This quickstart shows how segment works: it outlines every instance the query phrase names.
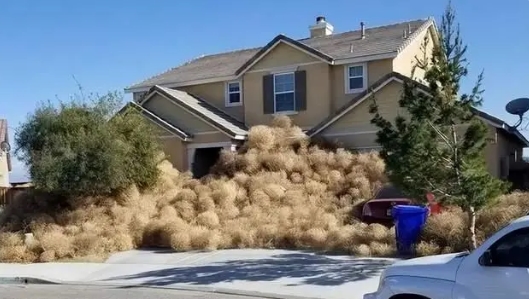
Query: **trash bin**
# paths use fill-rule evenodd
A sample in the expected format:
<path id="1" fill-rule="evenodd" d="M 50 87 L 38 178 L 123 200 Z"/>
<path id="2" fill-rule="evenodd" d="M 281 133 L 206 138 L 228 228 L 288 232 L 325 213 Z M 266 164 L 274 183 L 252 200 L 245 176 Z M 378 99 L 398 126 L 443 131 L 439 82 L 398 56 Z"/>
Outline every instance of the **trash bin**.
<path id="1" fill-rule="evenodd" d="M 410 255 L 414 253 L 414 246 L 417 242 L 422 228 L 426 221 L 428 216 L 428 208 L 426 207 L 409 205 L 397 205 L 393 207 L 392 214 L 395 225 L 395 229 L 397 249 L 399 255 Z"/>

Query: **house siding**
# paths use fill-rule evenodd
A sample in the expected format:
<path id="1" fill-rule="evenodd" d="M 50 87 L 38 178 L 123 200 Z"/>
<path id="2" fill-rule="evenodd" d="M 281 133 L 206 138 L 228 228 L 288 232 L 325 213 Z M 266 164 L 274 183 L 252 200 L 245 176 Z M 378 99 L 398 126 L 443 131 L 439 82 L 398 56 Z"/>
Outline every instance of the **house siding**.
<path id="1" fill-rule="evenodd" d="M 335 65 L 331 67 L 331 89 L 332 89 L 329 101 L 333 112 L 337 110 L 354 98 L 358 94 L 352 93 L 346 93 L 345 78 L 345 72 L 346 65 Z M 382 59 L 384 60 L 379 60 L 367 62 L 367 76 L 368 86 L 370 86 L 385 75 L 393 71 L 393 64 L 392 59 Z"/>
<path id="2" fill-rule="evenodd" d="M 409 77 L 412 77 L 412 71 L 413 67 L 416 63 L 416 57 L 422 59 L 424 54 L 422 46 L 424 42 L 425 37 L 428 37 L 428 42 L 426 45 L 426 51 L 427 57 L 431 57 L 434 46 L 433 40 L 434 40 L 430 30 L 424 30 L 393 60 L 393 70 L 402 74 Z M 424 70 L 417 68 L 415 71 L 413 78 L 419 80 L 424 78 Z"/>
<path id="3" fill-rule="evenodd" d="M 184 86 L 176 88 L 176 89 L 187 92 L 196 96 L 204 100 L 223 111 L 229 115 L 241 121 L 244 121 L 244 110 L 243 106 L 226 107 L 225 101 L 226 99 L 226 82 L 214 82 L 216 83 L 200 84 L 198 85 Z M 243 105 L 244 103 L 244 95 L 243 97 Z"/>
<path id="4" fill-rule="evenodd" d="M 210 133 L 205 133 L 199 134 L 194 136 L 192 141 L 189 143 L 212 143 L 229 142 L 233 140 L 230 137 L 223 133 L 219 132 Z"/>
<path id="5" fill-rule="evenodd" d="M 375 148 L 379 146 L 376 140 L 377 127 L 370 123 L 372 116 L 369 112 L 369 105 L 373 102 L 369 99 L 367 99 L 324 130 L 319 135 L 346 148 L 355 149 Z M 496 128 L 488 125 L 489 130 L 487 137 L 490 140 L 485 149 L 484 154 L 488 171 L 495 177 L 500 177 L 500 158 L 504 156 L 508 156 L 510 152 L 517 151 L 520 158 L 524 149 L 522 146 L 511 141 L 499 134 L 496 134 Z M 379 112 L 383 118 L 393 121 L 397 115 L 407 115 L 406 111 L 399 107 L 398 102 L 402 92 L 402 84 L 394 81 L 375 93 L 375 98 L 379 106 Z M 463 134 L 466 126 L 458 126 L 458 133 Z"/>
<path id="6" fill-rule="evenodd" d="M 317 64 L 302 65 L 297 68 L 297 71 L 306 70 L 306 110 L 300 111 L 295 114 L 290 116 L 295 124 L 301 127 L 311 127 L 315 125 L 330 113 L 330 66 L 325 63 L 315 63 Z M 275 114 L 266 114 L 263 107 L 263 77 L 271 73 L 267 71 L 245 73 L 243 80 L 243 89 L 245 97 L 245 103 L 244 107 L 246 124 L 250 126 L 262 124 L 269 124 Z M 295 64 L 295 59 L 290 62 L 284 62 L 283 66 Z M 271 53 L 268 55 L 275 55 L 275 53 Z M 281 57 L 280 60 L 286 60 Z"/>
<path id="7" fill-rule="evenodd" d="M 207 132 L 216 131 L 218 130 L 204 121 L 188 112 L 170 100 L 160 95 L 157 94 L 143 104 L 143 107 L 173 125 L 189 133 Z"/>
<path id="8" fill-rule="evenodd" d="M 10 185 L 9 178 L 9 171 L 8 166 L 7 155 L 6 154 L 2 154 L 0 157 L 0 188 L 7 187 L 11 186 Z"/>
<path id="9" fill-rule="evenodd" d="M 164 138 L 159 139 L 160 145 L 162 149 L 166 155 L 168 160 L 172 164 L 174 168 L 178 169 L 180 171 L 184 172 L 188 170 L 187 155 L 187 150 L 186 143 L 181 140 L 175 136 L 176 137 Z"/>
<path id="10" fill-rule="evenodd" d="M 281 42 L 273 48 L 270 52 L 259 60 L 256 64 L 251 67 L 248 71 L 257 71 L 270 68 L 285 67 L 291 65 L 307 63 L 315 62 L 319 62 L 320 60 L 312 56 L 301 51 L 300 50 L 282 42 Z"/>
<path id="11" fill-rule="evenodd" d="M 372 116 L 369 112 L 369 107 L 373 101 L 368 98 L 359 104 L 354 108 L 324 130 L 322 132 L 323 135 L 330 134 L 338 134 L 348 132 L 369 132 L 376 131 L 377 127 L 370 123 Z M 402 84 L 394 81 L 375 93 L 375 98 L 379 107 L 379 111 L 382 116 L 387 119 L 394 119 L 398 113 L 402 114 L 405 111 L 398 106 L 398 101 L 402 92 Z"/>

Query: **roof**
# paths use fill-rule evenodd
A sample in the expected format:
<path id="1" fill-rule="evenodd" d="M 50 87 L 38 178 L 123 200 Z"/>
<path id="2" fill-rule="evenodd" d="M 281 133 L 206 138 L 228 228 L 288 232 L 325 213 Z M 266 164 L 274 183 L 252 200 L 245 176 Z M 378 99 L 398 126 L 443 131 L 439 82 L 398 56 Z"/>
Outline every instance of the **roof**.
<path id="1" fill-rule="evenodd" d="M 120 114 L 124 112 L 129 108 L 135 109 L 137 111 L 149 120 L 155 124 L 185 141 L 192 139 L 193 135 L 171 124 L 165 120 L 146 109 L 137 104 L 133 102 L 129 102 L 116 114 Z"/>
<path id="2" fill-rule="evenodd" d="M 0 119 L 0 143 L 5 141 L 9 143 L 8 124 L 6 119 Z M 11 155 L 9 152 L 6 154 L 8 166 L 8 170 L 10 171 L 12 170 L 12 166 Z"/>
<path id="3" fill-rule="evenodd" d="M 307 132 L 308 135 L 312 137 L 322 131 L 372 95 L 372 94 L 393 81 L 403 82 L 413 80 L 410 78 L 397 72 L 392 72 L 387 74 L 373 84 L 372 85 L 369 90 L 364 91 L 353 98 L 334 113 L 331 114 Z M 513 137 L 526 147 L 529 147 L 529 141 L 516 128 L 509 125 L 504 121 L 478 109 L 474 108 L 474 113 L 496 128 Z M 429 87 L 417 81 L 413 81 L 416 87 L 427 93 L 429 92 Z"/>
<path id="4" fill-rule="evenodd" d="M 152 87 L 140 104 L 144 103 L 156 93 L 158 93 L 177 104 L 179 106 L 190 113 L 196 116 L 217 129 L 235 139 L 244 139 L 248 133 L 247 127 L 241 122 L 227 114 L 218 108 L 198 97 L 189 93 L 177 90 L 167 88 L 156 85 L 157 86 Z"/>
<path id="5" fill-rule="evenodd" d="M 280 42 L 286 42 L 294 45 L 309 53 L 319 57 L 330 63 L 343 59 L 362 58 L 375 55 L 390 54 L 397 54 L 415 38 L 419 32 L 433 24 L 433 20 L 429 18 L 402 22 L 394 24 L 369 28 L 365 29 L 366 37 L 362 39 L 360 30 L 337 33 L 328 36 L 313 38 L 307 38 L 295 40 L 281 34 L 277 36 L 264 47 L 260 47 L 204 56 L 194 59 L 160 74 L 128 87 L 126 90 L 145 88 L 149 88 L 155 85 L 166 85 L 177 84 L 192 81 L 226 77 L 240 75 L 244 67 L 257 59 L 270 48 Z M 411 31 L 407 38 L 403 38 L 403 31 Z"/>
<path id="6" fill-rule="evenodd" d="M 529 140 L 515 127 L 511 126 L 504 121 L 481 110 L 475 109 L 476 114 L 484 119 L 488 120 L 490 124 L 494 126 L 498 129 L 510 136 L 513 137 L 526 147 L 529 147 Z"/>

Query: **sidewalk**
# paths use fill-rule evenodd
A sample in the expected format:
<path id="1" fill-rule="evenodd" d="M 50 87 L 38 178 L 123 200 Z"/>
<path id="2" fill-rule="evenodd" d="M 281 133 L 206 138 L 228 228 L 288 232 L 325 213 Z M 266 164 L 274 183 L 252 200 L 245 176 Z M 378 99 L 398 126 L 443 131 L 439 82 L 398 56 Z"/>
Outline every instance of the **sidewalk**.
<path id="1" fill-rule="evenodd" d="M 190 290 L 212 291 L 279 298 L 305 297 L 310 298 L 361 299 L 363 294 L 376 289 L 380 272 L 395 259 L 355 258 L 348 256 L 330 256 L 301 251 L 273 250 L 256 250 L 224 250 L 209 252 L 175 253 L 168 251 L 131 251 L 115 254 L 104 263 L 55 263 L 22 265 L 18 264 L 0 264 L 0 284 L 2 279 L 19 277 L 34 278 L 56 283 L 97 284 L 132 287 L 143 286 L 171 288 Z"/>

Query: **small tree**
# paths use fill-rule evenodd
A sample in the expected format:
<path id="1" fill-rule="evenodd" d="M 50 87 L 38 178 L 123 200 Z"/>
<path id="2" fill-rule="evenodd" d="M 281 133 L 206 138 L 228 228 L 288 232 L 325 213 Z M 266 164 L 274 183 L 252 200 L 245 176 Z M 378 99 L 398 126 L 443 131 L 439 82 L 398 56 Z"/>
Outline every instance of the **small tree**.
<path id="1" fill-rule="evenodd" d="M 487 127 L 475 114 L 475 108 L 482 104 L 482 74 L 479 75 L 477 82 L 470 93 L 459 96 L 460 80 L 467 75 L 466 48 L 463 44 L 459 31 L 459 26 L 455 24 L 455 14 L 449 2 L 441 23 L 439 42 L 434 44 L 432 53 L 425 52 L 430 41 L 426 38 L 423 44 L 423 56 L 415 59 L 414 71 L 421 68 L 424 72 L 426 84 L 422 85 L 414 80 L 406 80 L 399 105 L 407 113 L 397 116 L 393 123 L 383 118 L 374 99 L 370 111 L 373 115 L 372 123 L 381 129 L 377 134 L 377 141 L 383 147 L 381 155 L 385 161 L 390 180 L 398 187 L 413 198 L 424 198 L 425 192 L 433 192 L 441 201 L 460 206 L 468 215 L 469 248 L 473 249 L 477 246 L 475 230 L 476 211 L 483 207 L 493 198 L 506 191 L 506 184 L 490 175 L 486 168 L 484 153 L 486 143 Z"/>
<path id="2" fill-rule="evenodd" d="M 16 154 L 26 164 L 36 189 L 64 196 L 85 196 L 108 195 L 118 192 L 134 184 L 142 188 L 147 188 L 153 185 L 158 177 L 159 147 L 151 126 L 136 111 L 128 110 L 122 113 L 115 115 L 122 102 L 120 96 L 115 93 L 109 93 L 103 96 L 91 96 L 87 99 L 75 99 L 67 103 L 62 102 L 57 106 L 49 102 L 43 104 L 20 126 L 15 135 L 15 141 L 17 145 Z"/>

